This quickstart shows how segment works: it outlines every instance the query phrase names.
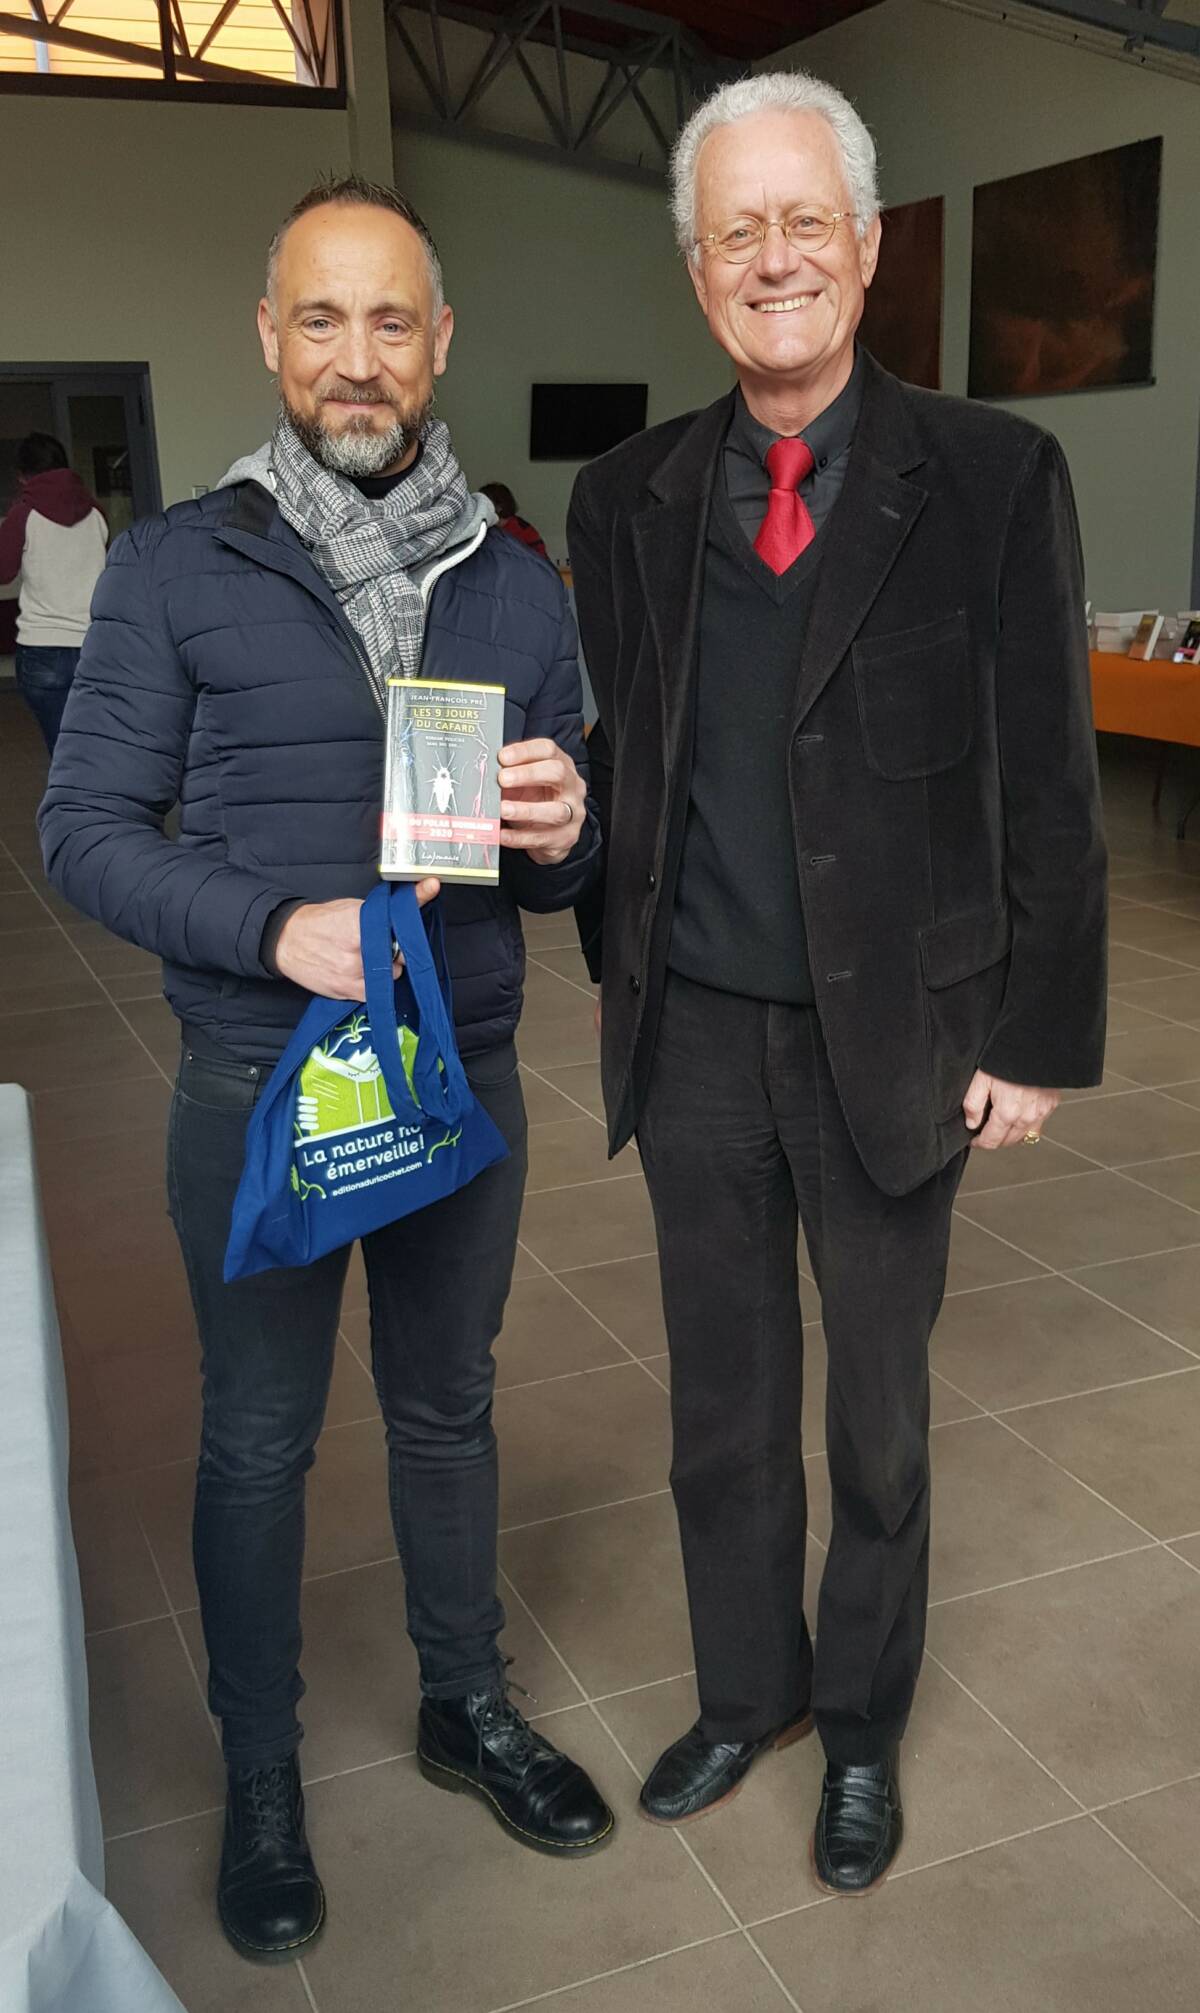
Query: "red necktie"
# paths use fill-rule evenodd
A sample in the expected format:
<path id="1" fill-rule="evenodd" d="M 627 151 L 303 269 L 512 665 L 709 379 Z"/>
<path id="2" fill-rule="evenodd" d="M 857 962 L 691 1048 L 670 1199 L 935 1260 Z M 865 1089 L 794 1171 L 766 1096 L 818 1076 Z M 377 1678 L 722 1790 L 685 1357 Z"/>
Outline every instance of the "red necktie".
<path id="1" fill-rule="evenodd" d="M 814 469 L 814 456 L 808 444 L 800 437 L 778 439 L 764 457 L 772 481 L 767 511 L 754 542 L 756 552 L 777 575 L 783 575 L 811 542 L 816 533 L 809 509 L 799 496 L 799 485 Z"/>

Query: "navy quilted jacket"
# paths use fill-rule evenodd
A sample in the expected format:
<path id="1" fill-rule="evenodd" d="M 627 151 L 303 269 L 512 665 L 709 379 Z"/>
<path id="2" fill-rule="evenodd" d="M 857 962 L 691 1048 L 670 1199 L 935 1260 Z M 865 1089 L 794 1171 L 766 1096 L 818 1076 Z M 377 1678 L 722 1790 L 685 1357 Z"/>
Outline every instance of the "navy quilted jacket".
<path id="1" fill-rule="evenodd" d="M 264 490 L 242 482 L 138 524 L 115 544 L 101 580 L 39 818 L 47 873 L 71 903 L 164 960 L 164 992 L 178 1017 L 241 1060 L 274 1060 L 308 1002 L 300 989 L 274 975 L 260 956 L 266 923 L 284 901 L 365 896 L 377 877 L 383 750 L 382 709 L 353 631 L 302 544 Z M 491 530 L 477 551 L 437 579 L 429 605 L 422 675 L 505 684 L 507 739 L 553 738 L 586 772 L 574 624 L 554 569 L 510 538 Z M 466 1056 L 508 1040 L 519 1020 L 525 964 L 518 908 L 542 913 L 570 907 L 598 874 L 600 837 L 592 806 L 577 848 L 562 866 L 544 869 L 516 851 L 502 853 L 500 886 L 446 889 L 442 898 L 460 1044 Z M 167 837 L 163 821 L 178 802 L 178 837 Z"/>

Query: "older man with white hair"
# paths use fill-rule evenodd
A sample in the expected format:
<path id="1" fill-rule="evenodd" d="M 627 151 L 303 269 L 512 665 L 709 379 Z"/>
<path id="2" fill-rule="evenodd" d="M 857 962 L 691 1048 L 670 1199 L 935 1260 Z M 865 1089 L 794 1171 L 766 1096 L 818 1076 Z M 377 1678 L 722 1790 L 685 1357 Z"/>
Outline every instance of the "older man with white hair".
<path id="1" fill-rule="evenodd" d="M 607 842 L 607 892 L 581 909 L 581 934 L 602 990 L 604 1087 L 614 1153 L 636 1129 L 655 1213 L 672 1369 L 673 1470 L 695 1647 L 700 1719 L 660 1757 L 641 1791 L 644 1814 L 667 1824 L 699 1817 L 734 1794 L 757 1757 L 818 1727 L 827 1762 L 812 1851 L 823 1887 L 861 1894 L 883 1879 L 902 1841 L 898 1753 L 923 1656 L 930 1530 L 928 1341 L 944 1292 L 952 1208 L 969 1150 L 1035 1144 L 1062 1088 L 1099 1081 L 1104 1035 L 1105 890 L 1077 528 L 1067 468 L 1056 441 L 1022 418 L 901 384 L 854 342 L 882 238 L 873 141 L 850 102 L 814 77 L 782 72 L 731 85 L 702 105 L 681 135 L 672 170 L 676 232 L 702 312 L 737 372 L 732 394 L 624 444 L 580 475 L 569 536 L 585 648 L 599 708 L 590 761 Z M 802 1319 L 796 1261 L 803 1224 L 829 1351 L 826 1420 L 831 1526 L 813 1646 L 803 1609 L 807 1509 L 801 1445 Z"/>

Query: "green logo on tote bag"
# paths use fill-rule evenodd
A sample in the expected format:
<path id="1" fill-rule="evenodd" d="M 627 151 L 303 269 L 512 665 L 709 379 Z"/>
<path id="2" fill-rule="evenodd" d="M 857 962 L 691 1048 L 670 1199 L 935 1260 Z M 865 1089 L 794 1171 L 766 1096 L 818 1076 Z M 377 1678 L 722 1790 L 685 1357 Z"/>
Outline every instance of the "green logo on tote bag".
<path id="1" fill-rule="evenodd" d="M 312 1049 L 300 1072 L 296 1106 L 296 1140 L 309 1142 L 395 1117 L 365 1014 L 358 1011 L 332 1030 L 323 1042 Z M 403 1023 L 398 1028 L 403 1070 L 411 1094 L 413 1090 L 413 1067 L 418 1037 Z"/>
<path id="2" fill-rule="evenodd" d="M 460 1144 L 462 1128 L 434 1127 L 432 1134 L 415 1095 L 413 1072 L 419 1037 L 403 1022 L 396 1028 L 404 1076 L 412 1102 L 412 1113 L 394 1111 L 373 1042 L 367 1014 L 358 1009 L 310 1051 L 297 1077 L 294 1114 L 294 1158 L 289 1180 L 301 1202 L 326 1203 L 384 1181 L 392 1181 L 430 1163 L 437 1152 Z"/>

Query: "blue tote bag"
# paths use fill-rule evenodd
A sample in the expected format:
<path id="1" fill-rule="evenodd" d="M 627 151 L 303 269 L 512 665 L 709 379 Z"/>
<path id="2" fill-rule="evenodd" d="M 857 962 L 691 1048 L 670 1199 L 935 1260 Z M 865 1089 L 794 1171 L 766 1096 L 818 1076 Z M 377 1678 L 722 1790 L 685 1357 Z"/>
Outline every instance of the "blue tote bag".
<path id="1" fill-rule="evenodd" d="M 380 882 L 365 901 L 360 915 L 366 1008 L 314 996 L 252 1112 L 224 1267 L 226 1283 L 273 1267 L 300 1266 L 450 1195 L 508 1154 L 504 1137 L 473 1096 L 459 1057 L 451 1013 L 439 903 L 432 905 L 431 925 L 440 956 L 436 959 L 412 886 Z M 393 939 L 404 956 L 404 973 L 393 978 Z"/>

